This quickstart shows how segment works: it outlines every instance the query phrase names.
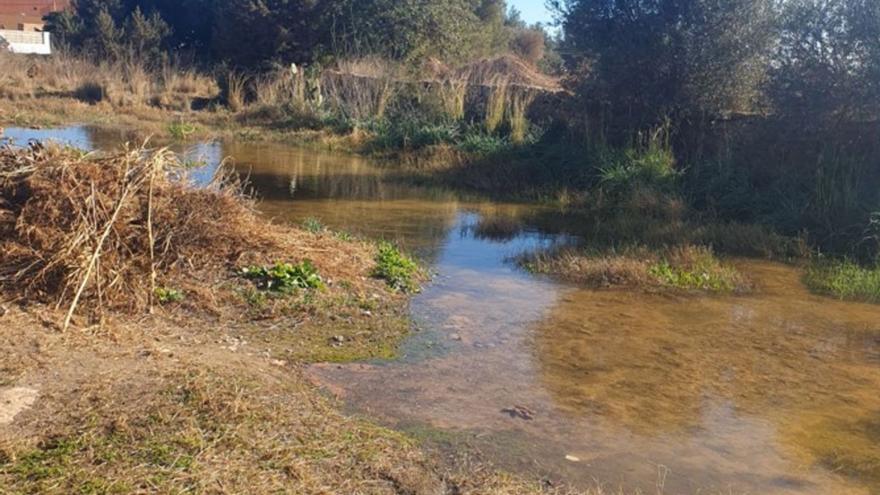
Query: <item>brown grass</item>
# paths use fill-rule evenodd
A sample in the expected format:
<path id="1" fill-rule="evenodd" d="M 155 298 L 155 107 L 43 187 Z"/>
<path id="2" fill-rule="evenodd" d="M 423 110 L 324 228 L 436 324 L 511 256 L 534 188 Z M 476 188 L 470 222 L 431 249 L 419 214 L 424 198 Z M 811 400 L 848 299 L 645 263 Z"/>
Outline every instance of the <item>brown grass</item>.
<path id="1" fill-rule="evenodd" d="M 213 312 L 234 296 L 231 289 L 219 290 L 242 266 L 313 260 L 326 278 L 350 281 L 349 286 L 363 293 L 375 249 L 367 243 L 346 243 L 271 224 L 259 216 L 236 182 L 220 176 L 210 188 L 191 188 L 178 179 L 182 171 L 172 154 L 165 150 L 149 151 L 138 148 L 106 155 L 83 156 L 77 151 L 39 147 L 24 150 L 0 149 L 0 288 L 8 297 L 30 302 L 42 301 L 66 308 L 78 305 L 81 313 L 99 317 L 104 309 L 136 313 L 153 306 L 156 287 L 169 287 L 185 291 L 190 309 Z"/>
<path id="2" fill-rule="evenodd" d="M 50 57 L 36 58 L 16 56 L 8 53 L 0 53 L 0 98 L 15 100 L 52 96 L 60 96 L 84 100 L 88 103 L 108 102 L 116 108 L 163 105 L 178 110 L 188 110 L 192 98 L 212 98 L 217 95 L 218 89 L 213 79 L 175 65 L 167 64 L 160 70 L 149 70 L 132 58 L 113 63 L 105 62 L 97 64 L 72 55 L 61 52 Z"/>

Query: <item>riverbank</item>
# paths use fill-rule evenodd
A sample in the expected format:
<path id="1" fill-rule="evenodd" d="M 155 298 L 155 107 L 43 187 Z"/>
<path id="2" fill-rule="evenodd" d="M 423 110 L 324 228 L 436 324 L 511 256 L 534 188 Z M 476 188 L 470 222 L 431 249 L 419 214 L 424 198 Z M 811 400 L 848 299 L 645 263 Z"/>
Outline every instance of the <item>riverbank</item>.
<path id="1" fill-rule="evenodd" d="M 4 301 L 0 310 L 0 484 L 14 492 L 66 493 L 173 492 L 267 492 L 324 493 L 329 489 L 349 493 L 538 493 L 539 487 L 469 463 L 447 462 L 404 436 L 340 413 L 338 404 L 310 384 L 302 369 L 307 363 L 391 357 L 409 329 L 401 280 L 417 276 L 405 258 L 382 247 L 316 228 L 309 230 L 278 226 L 257 217 L 246 200 L 227 181 L 207 190 L 191 190 L 168 178 L 179 172 L 169 155 L 137 151 L 84 158 L 75 151 L 38 148 L 28 151 L 4 151 L 0 159 L 0 229 L 3 233 L 0 279 Z"/>

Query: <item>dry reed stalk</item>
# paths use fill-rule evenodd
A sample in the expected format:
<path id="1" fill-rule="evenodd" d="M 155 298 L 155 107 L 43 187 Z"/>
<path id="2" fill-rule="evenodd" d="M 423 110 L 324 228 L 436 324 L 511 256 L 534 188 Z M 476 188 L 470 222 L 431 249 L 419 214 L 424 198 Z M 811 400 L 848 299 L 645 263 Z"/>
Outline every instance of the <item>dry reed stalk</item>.
<path id="1" fill-rule="evenodd" d="M 487 100 L 485 118 L 485 125 L 488 132 L 491 133 L 495 132 L 503 122 L 504 118 L 507 113 L 509 82 L 506 77 L 501 76 L 495 79 L 489 87 L 490 92 Z"/>
<path id="2" fill-rule="evenodd" d="M 62 332 L 66 332 L 69 326 L 80 299 L 91 276 L 91 273 L 101 254 L 102 249 L 116 222 L 129 196 L 138 185 L 130 182 L 124 186 L 116 207 L 111 217 L 107 222 L 90 258 L 84 274 L 81 276 L 81 280 L 65 318 L 62 328 Z M 128 174 L 128 165 L 126 165 L 126 171 L 124 175 Z M 100 286 L 100 279 L 97 284 Z"/>

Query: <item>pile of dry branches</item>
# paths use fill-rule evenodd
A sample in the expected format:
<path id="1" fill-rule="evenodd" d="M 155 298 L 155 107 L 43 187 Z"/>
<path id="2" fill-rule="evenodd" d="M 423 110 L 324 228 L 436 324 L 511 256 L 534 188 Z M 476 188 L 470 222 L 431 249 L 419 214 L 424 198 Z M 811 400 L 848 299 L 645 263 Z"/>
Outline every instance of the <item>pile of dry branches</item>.
<path id="1" fill-rule="evenodd" d="M 149 151 L 139 147 L 108 155 L 85 155 L 75 150 L 37 146 L 25 149 L 0 148 L 0 290 L 23 300 L 51 301 L 68 310 L 65 328 L 76 310 L 97 312 L 107 308 L 140 311 L 152 306 L 157 285 L 175 283 L 226 271 L 250 250 L 270 249 L 273 241 L 239 186 L 231 181 L 217 180 L 210 188 L 191 188 L 180 177 L 181 169 L 173 153 L 167 150 Z"/>

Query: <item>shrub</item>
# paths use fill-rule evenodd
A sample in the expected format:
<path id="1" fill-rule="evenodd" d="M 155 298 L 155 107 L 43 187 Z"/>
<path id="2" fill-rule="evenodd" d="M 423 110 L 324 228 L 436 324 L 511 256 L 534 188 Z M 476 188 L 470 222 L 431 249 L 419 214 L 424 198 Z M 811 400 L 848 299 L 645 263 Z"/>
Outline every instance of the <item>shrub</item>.
<path id="1" fill-rule="evenodd" d="M 266 291 L 285 294 L 293 292 L 299 289 L 320 289 L 324 287 L 323 281 L 319 275 L 316 268 L 311 261 L 306 260 L 296 265 L 279 262 L 271 267 L 261 267 L 257 266 L 245 268 L 242 272 L 244 277 L 254 281 L 259 289 Z"/>
<path id="2" fill-rule="evenodd" d="M 392 244 L 387 242 L 381 242 L 378 247 L 378 252 L 376 258 L 376 266 L 372 273 L 374 277 L 385 280 L 389 286 L 396 290 L 404 292 L 417 292 L 419 288 L 416 278 L 419 270 L 418 265 L 409 257 L 400 252 L 401 251 Z"/>
<path id="3" fill-rule="evenodd" d="M 608 163 L 599 166 L 599 174 L 601 186 L 605 191 L 613 195 L 621 195 L 641 187 L 662 191 L 668 191 L 674 183 L 678 175 L 675 169 L 675 157 L 670 147 L 653 138 L 647 146 L 628 148 L 621 153 L 610 151 L 600 159 Z"/>

